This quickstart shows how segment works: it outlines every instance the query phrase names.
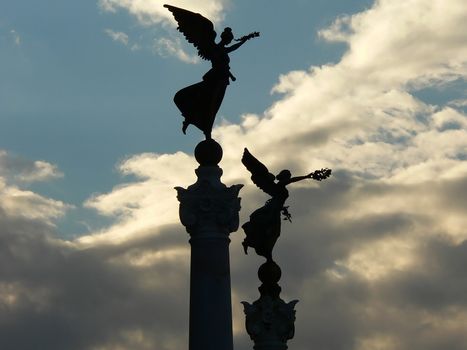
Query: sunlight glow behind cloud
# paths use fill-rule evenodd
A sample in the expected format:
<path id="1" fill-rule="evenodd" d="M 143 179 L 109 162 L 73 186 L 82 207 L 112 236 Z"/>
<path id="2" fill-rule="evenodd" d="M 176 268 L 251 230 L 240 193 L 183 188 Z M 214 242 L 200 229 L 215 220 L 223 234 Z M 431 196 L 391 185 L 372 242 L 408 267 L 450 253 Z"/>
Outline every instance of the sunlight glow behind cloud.
<path id="1" fill-rule="evenodd" d="M 304 350 L 315 344 L 331 350 L 419 350 L 462 349 L 467 342 L 465 327 L 467 320 L 467 284 L 464 271 L 467 263 L 467 195 L 467 116 L 462 109 L 466 96 L 435 106 L 416 97 L 417 89 L 449 85 L 453 81 L 467 78 L 467 8 L 464 1 L 381 0 L 365 11 L 341 17 L 319 33 L 324 40 L 345 42 L 348 47 L 340 62 L 282 74 L 272 89 L 278 100 L 261 114 L 246 113 L 240 124 L 218 123 L 212 135 L 223 147 L 224 183 L 247 183 L 242 192 L 242 220 L 267 198 L 251 184 L 248 173 L 239 163 L 245 145 L 275 173 L 286 167 L 298 174 L 326 166 L 334 169 L 330 181 L 291 186 L 290 206 L 295 222 L 285 225 L 276 256 L 283 267 L 283 291 L 288 297 L 301 299 L 297 314 L 297 332 L 292 347 Z M 8 325 L 0 339 L 27 342 L 6 329 L 37 329 L 45 318 L 53 325 L 39 334 L 53 344 L 66 344 L 71 349 L 115 349 L 119 348 L 173 350 L 186 346 L 188 295 L 188 236 L 178 222 L 178 204 L 174 187 L 195 183 L 195 159 L 181 152 L 170 154 L 143 153 L 130 156 L 117 165 L 118 172 L 132 179 L 86 200 L 84 206 L 115 220 L 108 227 L 71 241 L 54 238 L 53 221 L 65 214 L 69 205 L 24 188 L 26 182 L 50 180 L 64 175 L 53 165 L 43 161 L 19 161 L 5 152 L 0 153 L 0 268 L 4 281 L 0 281 L 1 323 Z M 255 296 L 257 260 L 251 255 L 243 257 L 239 241 L 243 236 L 242 230 L 232 235 L 232 273 L 234 302 Z M 100 8 L 111 13 L 123 8 L 145 25 L 169 23 L 171 16 L 160 3 L 140 0 L 99 0 Z M 174 5 L 188 7 L 221 20 L 225 2 L 174 1 Z M 234 305 L 236 348 L 252 348 L 244 332 L 238 331 L 244 320 L 238 304 Z M 66 328 L 83 330 L 78 335 Z"/>
<path id="2" fill-rule="evenodd" d="M 281 98 L 261 115 L 246 114 L 241 125 L 225 124 L 216 127 L 212 134 L 224 147 L 223 169 L 225 182 L 242 182 L 251 187 L 247 172 L 238 165 L 243 145 L 249 147 L 251 151 L 275 171 L 287 166 L 303 174 L 312 167 L 332 167 L 335 171 L 336 181 L 342 180 L 341 174 L 348 174 L 353 184 L 348 193 L 348 207 L 340 209 L 332 207 L 322 217 L 332 217 L 343 224 L 338 229 L 349 234 L 372 234 L 373 229 L 385 232 L 380 238 L 371 239 L 349 247 L 347 253 L 335 259 L 344 283 L 353 275 L 377 283 L 419 268 L 425 258 L 421 249 L 424 240 L 437 240 L 441 231 L 447 244 L 460 244 L 467 239 L 465 216 L 456 204 L 447 213 L 440 202 L 444 186 L 459 186 L 467 176 L 465 153 L 467 146 L 466 115 L 451 103 L 449 107 L 428 105 L 411 94 L 416 89 L 445 84 L 452 80 L 465 78 L 467 71 L 467 36 L 460 34 L 467 32 L 466 9 L 461 9 L 456 2 L 435 1 L 430 3 L 415 0 L 410 2 L 378 1 L 372 9 L 355 15 L 341 18 L 328 28 L 321 31 L 321 38 L 332 41 L 345 41 L 350 47 L 338 64 L 311 68 L 307 71 L 295 71 L 282 75 L 272 92 L 283 94 Z M 389 349 L 397 343 L 399 349 L 415 349 L 389 331 L 366 338 L 362 336 L 354 349 L 361 350 L 371 348 Z M 170 174 L 191 173 L 194 164 L 186 165 L 175 161 L 166 163 L 163 170 Z M 119 189 L 103 197 L 120 194 L 127 199 L 140 191 L 144 181 L 125 185 L 126 194 Z M 246 187 L 242 192 L 244 204 L 255 200 Z M 142 212 L 149 201 L 136 200 L 140 207 L 132 209 L 133 213 Z M 303 227 L 317 224 L 301 215 Z M 176 212 L 177 204 L 174 200 L 165 212 Z M 154 173 L 154 179 L 163 180 L 165 175 Z M 189 184 L 191 180 L 179 178 L 179 184 Z M 119 230 L 121 226 L 117 225 L 107 232 Z M 361 227 L 362 232 L 353 231 L 352 227 Z M 399 218 L 392 224 L 385 219 Z M 364 223 L 373 220 L 375 227 Z M 271 145 L 280 145 L 276 148 L 271 153 Z"/>

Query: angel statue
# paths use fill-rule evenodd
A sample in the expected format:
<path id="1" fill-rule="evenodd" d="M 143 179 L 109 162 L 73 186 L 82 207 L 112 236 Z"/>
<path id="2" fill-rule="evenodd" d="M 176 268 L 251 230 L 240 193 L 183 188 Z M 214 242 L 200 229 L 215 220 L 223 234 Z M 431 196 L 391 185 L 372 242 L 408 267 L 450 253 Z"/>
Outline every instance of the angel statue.
<path id="1" fill-rule="evenodd" d="M 288 207 L 284 205 L 289 195 L 286 186 L 292 183 L 307 179 L 313 179 L 319 181 L 325 179 L 331 175 L 331 169 L 324 168 L 303 176 L 292 177 L 290 170 L 283 170 L 276 176 L 270 173 L 266 166 L 257 159 L 245 148 L 242 159 L 242 162 L 252 175 L 251 178 L 255 185 L 272 197 L 265 204 L 250 215 L 250 220 L 242 226 L 247 236 L 242 243 L 246 255 L 249 246 L 254 248 L 257 254 L 264 257 L 269 261 L 272 261 L 272 250 L 280 234 L 281 228 L 281 213 L 285 220 L 291 221 L 291 215 L 288 210 Z"/>
<path id="2" fill-rule="evenodd" d="M 203 77 L 201 82 L 194 84 L 182 89 L 175 94 L 174 101 L 185 119 L 182 126 L 182 130 L 184 134 L 191 123 L 205 133 L 206 139 L 211 139 L 211 132 L 215 117 L 223 100 L 226 89 L 230 82 L 236 80 L 230 71 L 228 54 L 243 45 L 247 40 L 259 36 L 259 32 L 254 32 L 239 39 L 234 39 L 238 42 L 228 47 L 234 38 L 231 27 L 225 28 L 221 35 L 219 43 L 215 43 L 216 33 L 212 22 L 200 14 L 169 5 L 164 5 L 173 15 L 178 24 L 178 29 L 185 37 L 191 43 L 197 48 L 199 56 L 203 59 L 211 61 L 212 67 Z"/>

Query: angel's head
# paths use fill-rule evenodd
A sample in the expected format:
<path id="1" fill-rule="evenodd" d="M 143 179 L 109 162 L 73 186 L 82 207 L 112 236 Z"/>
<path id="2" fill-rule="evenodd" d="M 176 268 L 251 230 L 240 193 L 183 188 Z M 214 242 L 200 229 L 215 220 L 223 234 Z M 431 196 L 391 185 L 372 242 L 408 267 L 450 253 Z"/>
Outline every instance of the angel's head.
<path id="1" fill-rule="evenodd" d="M 280 182 L 286 182 L 291 179 L 291 172 L 289 170 L 285 169 L 286 170 L 282 170 L 276 177 L 276 179 Z"/>
<path id="2" fill-rule="evenodd" d="M 223 45 L 227 45 L 231 43 L 234 38 L 232 31 L 233 30 L 229 27 L 226 27 L 222 33 L 221 34 L 221 42 Z"/>

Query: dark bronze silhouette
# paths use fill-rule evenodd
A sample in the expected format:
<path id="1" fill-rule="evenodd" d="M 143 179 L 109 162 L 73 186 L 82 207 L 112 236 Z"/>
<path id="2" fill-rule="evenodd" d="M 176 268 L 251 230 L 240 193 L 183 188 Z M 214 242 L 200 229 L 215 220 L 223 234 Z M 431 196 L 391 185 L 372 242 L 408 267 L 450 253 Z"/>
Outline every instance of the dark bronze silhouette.
<path id="1" fill-rule="evenodd" d="M 319 181 L 325 179 L 331 175 L 331 169 L 326 169 L 317 170 L 307 175 L 303 176 L 292 177 L 290 170 L 283 170 L 276 176 L 270 173 L 266 166 L 257 159 L 245 148 L 242 159 L 242 162 L 245 166 L 252 174 L 251 178 L 256 186 L 272 197 L 263 206 L 253 212 L 250 216 L 250 220 L 242 226 L 247 236 L 242 243 L 245 252 L 247 255 L 248 246 L 254 248 L 257 254 L 264 257 L 269 261 L 272 261 L 272 250 L 280 234 L 281 228 L 281 213 L 285 220 L 291 221 L 291 215 L 288 210 L 288 207 L 284 205 L 289 195 L 286 186 L 292 183 L 307 179 L 313 179 Z"/>
<path id="2" fill-rule="evenodd" d="M 184 135 L 188 126 L 192 124 L 199 128 L 205 135 L 207 139 L 211 139 L 211 132 L 215 118 L 223 100 L 226 89 L 230 82 L 236 80 L 230 71 L 228 54 L 238 48 L 251 38 L 259 36 L 257 31 L 236 40 L 236 44 L 228 46 L 234 38 L 231 28 L 225 28 L 221 35 L 220 43 L 215 43 L 216 33 L 212 22 L 200 14 L 169 5 L 164 5 L 173 15 L 178 24 L 178 29 L 185 37 L 191 43 L 197 48 L 199 56 L 203 59 L 211 61 L 212 67 L 203 77 L 201 82 L 194 84 L 182 89 L 175 94 L 174 101 L 185 119 L 182 128 Z"/>

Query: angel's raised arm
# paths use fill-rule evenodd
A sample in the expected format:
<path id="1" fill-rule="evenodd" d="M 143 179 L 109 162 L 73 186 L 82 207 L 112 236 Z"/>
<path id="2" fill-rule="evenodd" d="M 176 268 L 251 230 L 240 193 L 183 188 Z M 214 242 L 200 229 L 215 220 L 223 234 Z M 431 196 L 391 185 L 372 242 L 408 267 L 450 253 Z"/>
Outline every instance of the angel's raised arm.
<path id="1" fill-rule="evenodd" d="M 311 174 L 310 174 L 303 176 L 299 176 L 290 178 L 290 181 L 289 179 L 288 184 L 312 178 Z"/>
<path id="2" fill-rule="evenodd" d="M 226 48 L 227 53 L 228 53 L 232 52 L 236 50 L 246 42 L 246 40 L 244 39 L 239 42 Z"/>
<path id="3" fill-rule="evenodd" d="M 226 48 L 227 52 L 229 53 L 237 49 L 247 41 L 251 39 L 259 36 L 261 34 L 258 32 L 253 32 L 249 34 L 240 38 L 235 40 L 239 42 L 238 43 Z"/>
<path id="4" fill-rule="evenodd" d="M 332 170 L 327 168 L 322 168 L 324 169 L 317 170 L 304 176 L 302 176 L 292 177 L 287 184 L 300 181 L 306 179 L 313 179 L 317 181 L 320 181 L 327 178 L 331 175 Z"/>

